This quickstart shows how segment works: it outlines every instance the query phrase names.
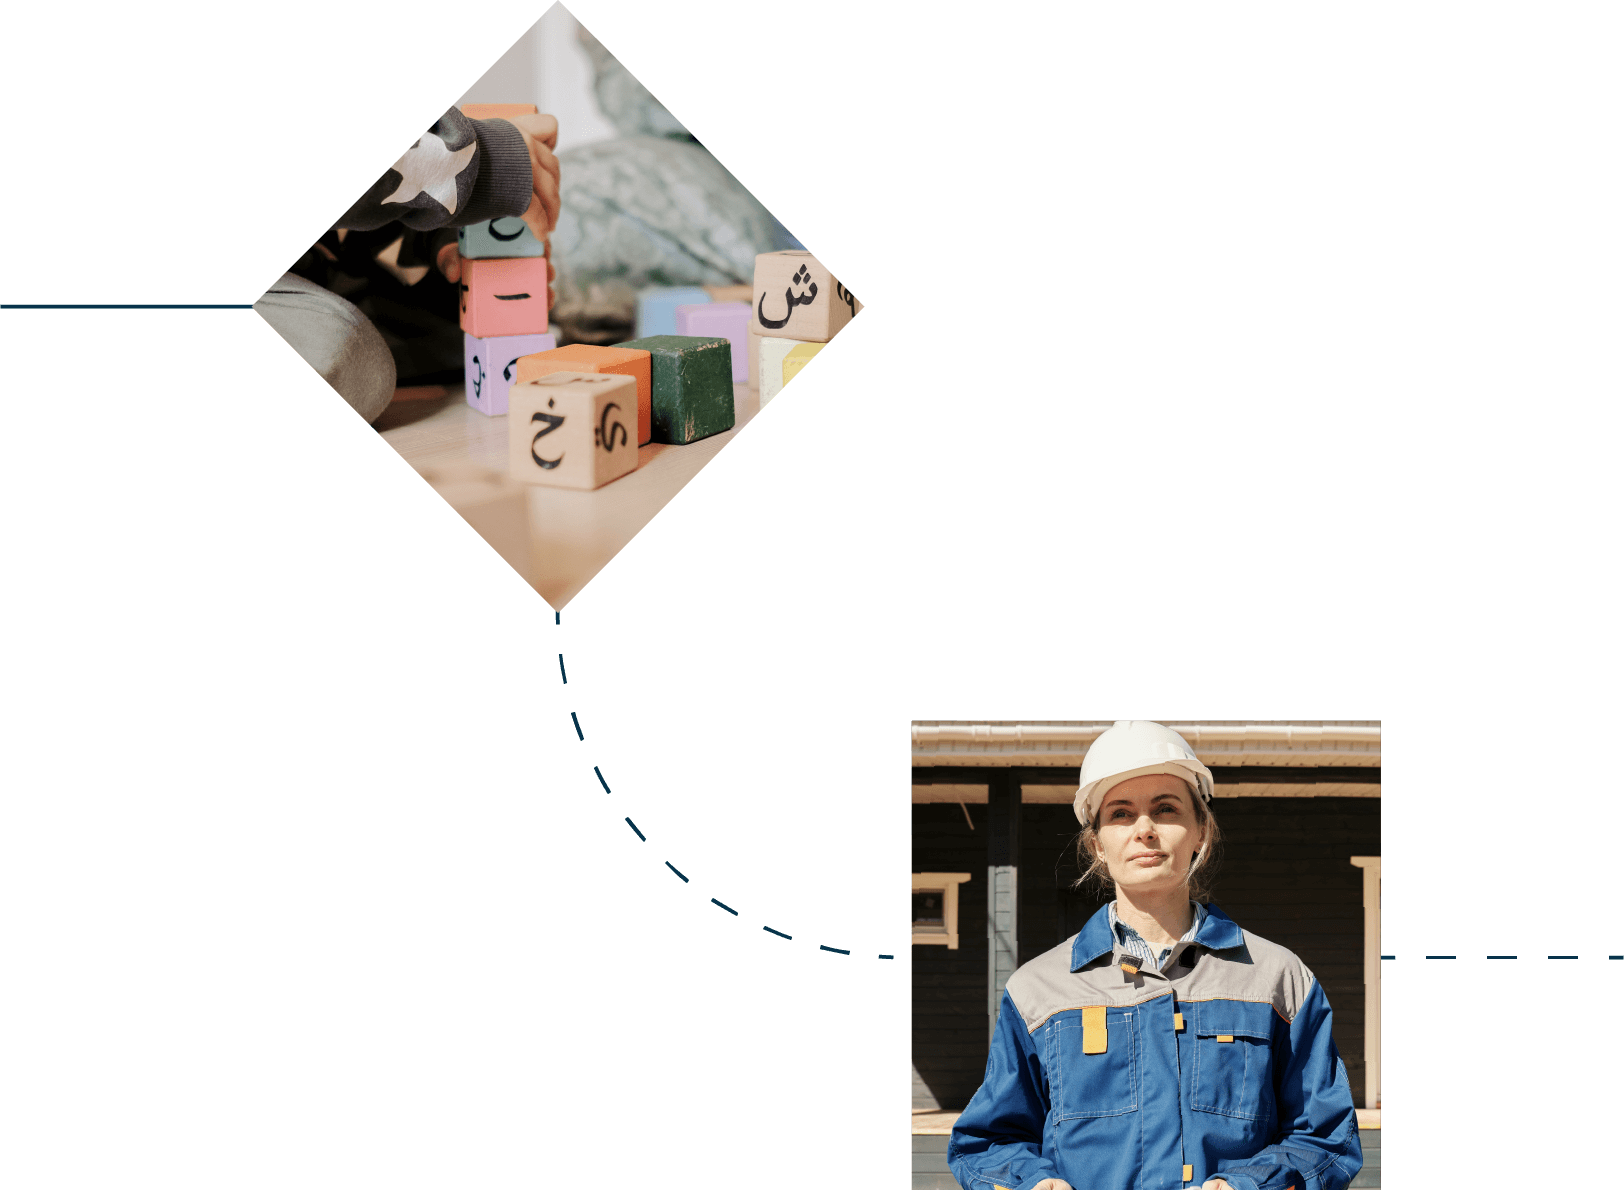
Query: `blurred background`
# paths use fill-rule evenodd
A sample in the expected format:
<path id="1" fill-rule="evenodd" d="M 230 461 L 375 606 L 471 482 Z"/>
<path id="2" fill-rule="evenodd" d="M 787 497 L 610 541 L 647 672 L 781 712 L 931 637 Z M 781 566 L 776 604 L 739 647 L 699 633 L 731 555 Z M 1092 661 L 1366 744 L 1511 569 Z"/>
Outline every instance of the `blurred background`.
<path id="1" fill-rule="evenodd" d="M 564 7 L 555 4 L 456 102 L 462 103 L 531 103 L 559 120 L 562 208 L 551 255 L 558 272 L 552 320 L 560 343 L 612 344 L 634 337 L 636 294 L 645 287 L 751 285 L 757 253 L 802 246 Z M 372 232 L 328 233 L 289 270 L 349 300 L 377 326 L 396 361 L 397 386 L 461 385 L 463 357 L 456 288 L 431 267 L 435 252 L 455 231 L 414 232 L 395 223 Z"/>

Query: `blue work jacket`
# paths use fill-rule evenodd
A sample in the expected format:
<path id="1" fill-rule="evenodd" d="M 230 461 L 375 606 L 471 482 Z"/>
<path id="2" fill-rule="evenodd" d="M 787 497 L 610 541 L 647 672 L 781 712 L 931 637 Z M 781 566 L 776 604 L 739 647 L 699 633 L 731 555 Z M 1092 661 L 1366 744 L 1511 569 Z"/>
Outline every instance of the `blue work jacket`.
<path id="1" fill-rule="evenodd" d="M 953 1174 L 965 1190 L 1027 1190 L 1047 1177 L 1061 1178 L 1077 1190 L 1186 1190 L 1220 1174 L 1237 1190 L 1343 1190 L 1363 1166 L 1355 1109 L 1347 1076 L 1331 1034 L 1331 1009 L 1315 977 L 1292 952 L 1242 929 L 1214 905 L 1193 940 L 1176 943 L 1158 970 L 1120 947 L 1103 907 L 1076 937 L 1021 966 L 1009 980 L 1001 1004 L 983 1083 L 955 1124 L 947 1154 Z"/>

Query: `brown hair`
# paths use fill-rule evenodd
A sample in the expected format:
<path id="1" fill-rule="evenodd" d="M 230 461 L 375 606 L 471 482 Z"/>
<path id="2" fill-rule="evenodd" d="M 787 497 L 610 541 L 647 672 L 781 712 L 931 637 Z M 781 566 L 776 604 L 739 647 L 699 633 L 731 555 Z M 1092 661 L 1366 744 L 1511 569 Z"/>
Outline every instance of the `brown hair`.
<path id="1" fill-rule="evenodd" d="M 1186 877 L 1190 898 L 1204 902 L 1210 894 L 1221 851 L 1222 832 L 1207 802 L 1186 782 L 1199 826 L 1205 828 L 1205 838 L 1201 847 L 1193 857 Z M 1097 846 L 1098 827 L 1103 809 L 1103 797 L 1101 808 L 1095 811 L 1090 822 L 1084 824 L 1076 840 L 1078 863 L 1083 873 L 1073 884 L 1074 889 L 1093 884 L 1107 899 L 1115 895 L 1115 888 L 1106 863 Z"/>

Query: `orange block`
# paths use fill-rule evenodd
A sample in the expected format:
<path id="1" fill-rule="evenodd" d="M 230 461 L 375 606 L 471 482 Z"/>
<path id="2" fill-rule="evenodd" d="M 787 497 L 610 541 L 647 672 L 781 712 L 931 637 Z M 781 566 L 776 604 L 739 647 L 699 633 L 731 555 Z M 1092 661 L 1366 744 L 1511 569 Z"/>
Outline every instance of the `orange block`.
<path id="1" fill-rule="evenodd" d="M 630 376 L 635 380 L 638 405 L 638 445 L 647 444 L 652 438 L 651 369 L 651 353 L 645 350 L 584 344 L 570 344 L 556 349 L 522 357 L 517 361 L 513 384 L 522 384 L 555 372 L 610 373 Z"/>
<path id="2" fill-rule="evenodd" d="M 538 114 L 538 108 L 532 104 L 468 104 L 460 106 L 460 112 L 470 119 L 506 118 L 519 115 Z"/>

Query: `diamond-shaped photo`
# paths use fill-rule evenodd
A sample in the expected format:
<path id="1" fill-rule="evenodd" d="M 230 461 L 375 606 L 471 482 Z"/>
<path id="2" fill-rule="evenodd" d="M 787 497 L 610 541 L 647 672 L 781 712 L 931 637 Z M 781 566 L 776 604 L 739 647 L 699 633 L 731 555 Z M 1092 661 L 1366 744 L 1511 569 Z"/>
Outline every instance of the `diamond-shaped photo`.
<path id="1" fill-rule="evenodd" d="M 564 8 L 555 4 L 489 71 L 392 163 L 255 304 L 266 321 L 556 609 L 563 606 L 862 309 L 861 303 Z"/>

